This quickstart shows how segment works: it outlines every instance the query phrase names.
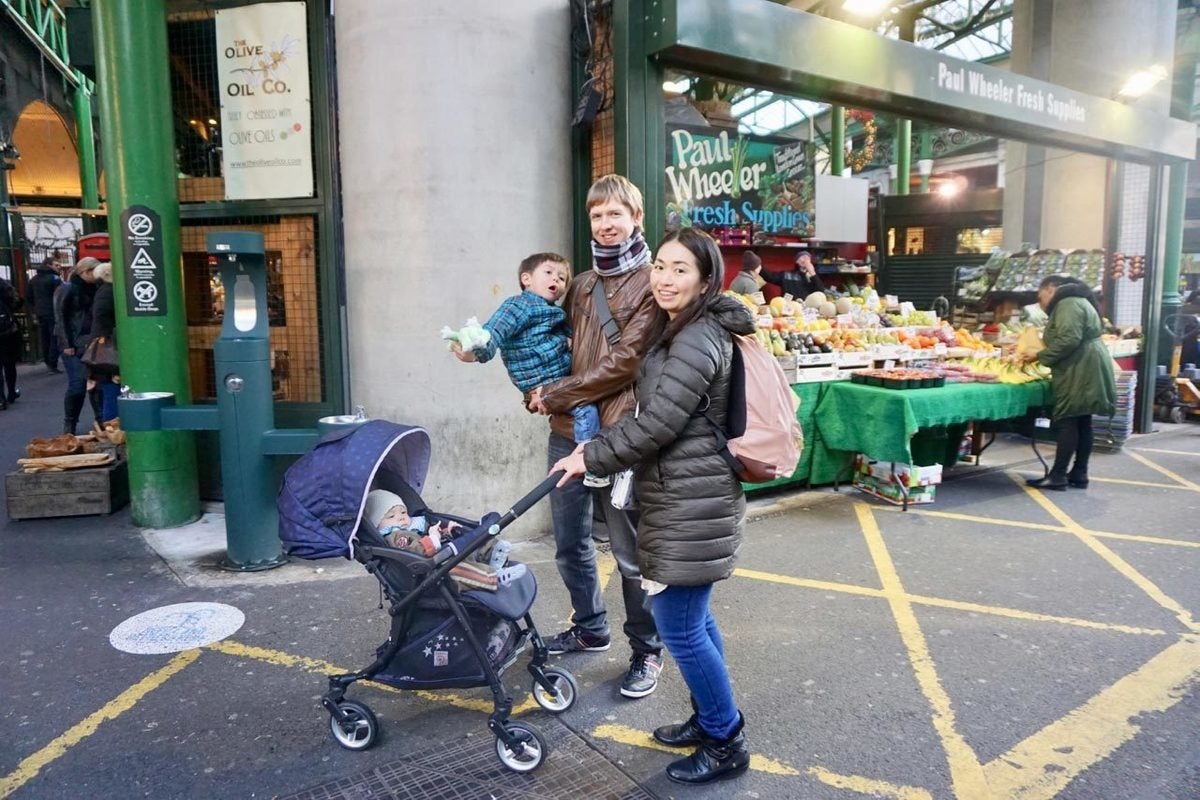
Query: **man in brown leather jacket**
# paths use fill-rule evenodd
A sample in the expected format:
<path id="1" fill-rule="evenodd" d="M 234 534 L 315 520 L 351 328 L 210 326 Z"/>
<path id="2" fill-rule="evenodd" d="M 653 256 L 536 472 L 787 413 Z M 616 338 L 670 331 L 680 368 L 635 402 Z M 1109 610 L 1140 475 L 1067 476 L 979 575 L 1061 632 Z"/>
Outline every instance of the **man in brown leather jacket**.
<path id="1" fill-rule="evenodd" d="M 635 409 L 634 383 L 659 310 L 649 290 L 649 249 L 642 235 L 643 207 L 641 192 L 623 176 L 609 175 L 598 180 L 588 192 L 587 203 L 593 239 L 594 269 L 572 280 L 565 303 L 568 323 L 573 333 L 571 376 L 534 391 L 529 408 L 552 415 L 547 464 L 552 465 L 576 449 L 569 410 L 582 403 L 597 403 L 603 428 L 610 426 Z M 621 695 L 641 698 L 654 691 L 662 668 L 661 643 L 641 581 L 636 552 L 636 512 L 619 511 L 610 504 L 611 487 L 589 489 L 578 479 L 550 494 L 558 567 L 572 600 L 573 627 L 547 640 L 550 653 L 609 650 L 609 627 L 596 565 L 596 554 L 591 535 L 593 501 L 599 504 L 609 532 L 611 548 L 621 576 L 626 618 L 624 630 L 633 651 L 630 666 L 621 684 Z M 594 295 L 599 281 L 616 329 L 606 331 Z"/>

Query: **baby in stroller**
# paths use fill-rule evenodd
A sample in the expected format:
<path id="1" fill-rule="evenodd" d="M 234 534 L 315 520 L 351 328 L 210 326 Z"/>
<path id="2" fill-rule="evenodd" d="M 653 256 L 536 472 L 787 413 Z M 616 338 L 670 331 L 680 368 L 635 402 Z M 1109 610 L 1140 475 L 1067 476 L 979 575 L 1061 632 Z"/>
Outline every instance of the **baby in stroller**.
<path id="1" fill-rule="evenodd" d="M 449 520 L 438 520 L 430 527 L 425 514 L 410 517 L 406 502 L 398 495 L 382 488 L 368 492 L 364 517 L 392 547 L 431 557 L 447 542 L 466 531 L 462 524 Z M 499 586 L 507 585 L 522 577 L 528 571 L 524 564 L 506 565 L 511 543 L 505 540 L 499 540 L 480 550 L 473 560 L 468 559 L 450 569 L 450 577 L 463 588 L 496 591 Z"/>

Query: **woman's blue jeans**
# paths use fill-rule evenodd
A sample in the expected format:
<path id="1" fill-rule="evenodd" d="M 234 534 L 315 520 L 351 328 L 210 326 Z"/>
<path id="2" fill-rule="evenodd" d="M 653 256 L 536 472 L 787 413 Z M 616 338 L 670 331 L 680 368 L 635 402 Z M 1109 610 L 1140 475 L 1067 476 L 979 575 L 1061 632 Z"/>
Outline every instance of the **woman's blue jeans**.
<path id="1" fill-rule="evenodd" d="M 699 586 L 671 586 L 652 597 L 652 612 L 661 638 L 674 659 L 695 701 L 700 727 L 712 737 L 723 740 L 730 736 L 739 722 L 739 713 L 733 698 L 721 637 L 709 606 L 713 584 Z"/>

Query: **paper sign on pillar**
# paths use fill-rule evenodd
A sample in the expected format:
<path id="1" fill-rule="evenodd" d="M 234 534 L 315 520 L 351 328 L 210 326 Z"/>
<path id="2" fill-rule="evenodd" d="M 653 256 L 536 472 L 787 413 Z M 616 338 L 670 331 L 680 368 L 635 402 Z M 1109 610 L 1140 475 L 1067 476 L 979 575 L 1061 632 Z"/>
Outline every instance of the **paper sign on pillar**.
<path id="1" fill-rule="evenodd" d="M 306 4 L 300 1 L 250 5 L 216 11 L 215 31 L 221 106 L 222 163 L 226 200 L 307 197 L 314 195 L 311 135 L 311 110 L 307 40 Z"/>

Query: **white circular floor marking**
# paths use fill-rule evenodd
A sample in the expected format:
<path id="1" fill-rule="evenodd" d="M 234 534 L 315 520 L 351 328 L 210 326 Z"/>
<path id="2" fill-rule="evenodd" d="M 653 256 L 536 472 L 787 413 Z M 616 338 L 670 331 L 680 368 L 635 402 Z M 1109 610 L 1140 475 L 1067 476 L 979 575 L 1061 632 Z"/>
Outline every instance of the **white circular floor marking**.
<path id="1" fill-rule="evenodd" d="M 171 605 L 149 610 L 125 620 L 113 629 L 109 637 L 110 645 L 124 652 L 138 654 L 161 654 L 178 652 L 203 646 L 226 638 L 240 629 L 245 620 L 244 613 L 231 605 L 203 602 L 191 602 Z"/>

